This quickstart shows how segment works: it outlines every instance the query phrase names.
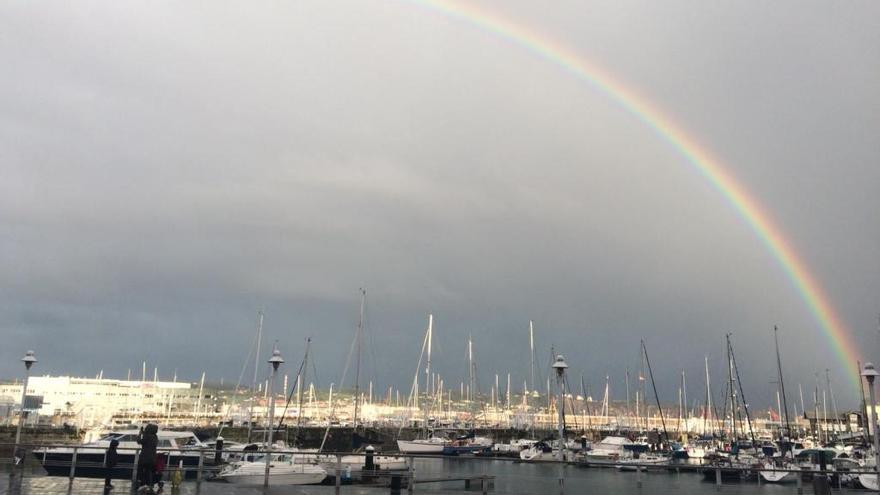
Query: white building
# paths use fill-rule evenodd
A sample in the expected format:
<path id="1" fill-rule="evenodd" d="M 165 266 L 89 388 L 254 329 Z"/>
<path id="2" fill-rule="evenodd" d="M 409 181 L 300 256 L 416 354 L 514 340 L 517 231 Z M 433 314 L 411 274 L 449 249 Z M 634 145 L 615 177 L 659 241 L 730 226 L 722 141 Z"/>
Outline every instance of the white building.
<path id="1" fill-rule="evenodd" d="M 194 414 L 213 406 L 214 392 L 203 390 L 200 398 L 198 384 L 183 382 L 151 381 L 134 381 L 109 379 L 42 376 L 34 376 L 29 379 L 27 395 L 41 398 L 43 404 L 36 411 L 39 416 L 57 418 L 65 423 L 83 426 L 109 422 L 114 416 L 130 417 L 140 415 L 159 417 L 177 415 L 181 413 Z M 0 404 L 14 403 L 16 411 L 20 406 L 22 383 L 0 383 Z"/>

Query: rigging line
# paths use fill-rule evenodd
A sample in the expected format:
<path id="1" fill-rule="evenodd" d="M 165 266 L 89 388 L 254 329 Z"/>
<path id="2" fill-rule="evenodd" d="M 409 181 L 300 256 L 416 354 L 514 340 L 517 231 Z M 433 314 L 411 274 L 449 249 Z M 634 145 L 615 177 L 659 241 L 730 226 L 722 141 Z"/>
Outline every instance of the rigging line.
<path id="1" fill-rule="evenodd" d="M 427 347 L 429 333 L 426 332 L 417 365 L 409 396 L 406 403 L 407 415 L 409 415 L 413 402 L 419 400 L 415 395 L 418 381 L 418 377 L 421 372 L 422 361 Z M 398 431 L 397 437 L 399 438 L 405 423 L 401 420 L 401 425 Z"/>
<path id="2" fill-rule="evenodd" d="M 278 429 L 282 426 L 285 416 L 297 387 L 295 386 L 298 380 L 301 388 L 305 380 L 302 376 L 306 366 L 308 357 L 311 339 L 310 336 L 307 340 L 306 350 L 303 359 L 297 372 L 297 374 L 287 398 L 282 414 L 279 420 Z M 302 414 L 301 407 L 298 413 L 298 418 L 300 418 Z"/>
<path id="3" fill-rule="evenodd" d="M 257 337 L 255 336 L 246 358 L 243 363 L 241 371 L 236 384 L 231 402 L 234 403 L 235 399 L 239 395 L 242 380 L 256 346 L 256 341 Z M 224 420 L 219 429 L 217 435 L 219 437 L 225 426 L 226 421 L 231 414 L 232 409 L 231 405 L 224 416 Z"/>

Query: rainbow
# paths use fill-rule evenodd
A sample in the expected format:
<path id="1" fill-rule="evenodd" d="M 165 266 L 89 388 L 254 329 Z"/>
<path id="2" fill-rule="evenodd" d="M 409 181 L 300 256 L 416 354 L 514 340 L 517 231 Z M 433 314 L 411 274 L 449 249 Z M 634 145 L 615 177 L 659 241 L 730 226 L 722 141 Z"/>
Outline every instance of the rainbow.
<path id="1" fill-rule="evenodd" d="M 480 9 L 471 2 L 465 4 L 447 0 L 410 0 L 411 2 L 488 32 L 553 64 L 608 96 L 649 127 L 684 156 L 688 164 L 701 175 L 729 202 L 776 260 L 829 341 L 845 370 L 851 370 L 860 354 L 849 332 L 835 311 L 830 300 L 783 233 L 756 199 L 752 197 L 722 164 L 670 119 L 648 101 L 615 79 L 607 72 L 585 60 L 573 51 L 542 34 L 505 19 L 496 14 Z M 856 391 L 860 385 L 855 373 L 847 373 Z"/>

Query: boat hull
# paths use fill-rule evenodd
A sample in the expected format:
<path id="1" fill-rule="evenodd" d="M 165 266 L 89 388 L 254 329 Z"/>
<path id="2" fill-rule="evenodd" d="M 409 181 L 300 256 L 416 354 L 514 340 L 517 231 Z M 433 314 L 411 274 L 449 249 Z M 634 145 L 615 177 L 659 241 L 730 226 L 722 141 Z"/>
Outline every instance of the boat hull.
<path id="1" fill-rule="evenodd" d="M 397 442 L 399 451 L 403 453 L 412 454 L 442 454 L 445 446 L 443 443 L 432 443 L 413 441 L 398 440 Z"/>
<path id="2" fill-rule="evenodd" d="M 878 474 L 867 474 L 863 473 L 858 475 L 858 482 L 865 488 L 872 491 L 877 491 L 880 487 L 880 483 L 878 483 Z"/>
<path id="3" fill-rule="evenodd" d="M 270 473 L 269 480 L 269 484 L 274 486 L 281 485 L 301 485 L 320 484 L 327 475 L 323 473 Z M 245 485 L 262 485 L 264 481 L 264 475 L 256 474 L 243 474 L 241 475 L 226 475 L 221 478 L 230 484 Z"/>
<path id="4" fill-rule="evenodd" d="M 108 469 L 104 467 L 105 452 L 78 452 L 76 459 L 75 476 L 86 478 L 105 478 Z M 37 451 L 32 454 L 50 476 L 61 476 L 68 477 L 71 473 L 71 461 L 73 456 L 71 452 L 41 452 Z M 171 454 L 167 463 L 168 471 L 176 468 L 183 460 L 184 475 L 185 479 L 197 479 L 198 473 L 199 455 L 175 455 Z M 116 467 L 110 469 L 110 478 L 115 479 L 131 479 L 135 455 L 120 453 Z M 203 464 L 203 468 L 206 473 L 214 464 L 206 459 Z"/>

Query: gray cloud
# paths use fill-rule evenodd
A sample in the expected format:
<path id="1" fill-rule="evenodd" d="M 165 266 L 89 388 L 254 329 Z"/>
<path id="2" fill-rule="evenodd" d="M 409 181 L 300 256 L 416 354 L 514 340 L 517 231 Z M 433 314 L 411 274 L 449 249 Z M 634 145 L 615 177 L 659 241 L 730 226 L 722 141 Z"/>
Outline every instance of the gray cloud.
<path id="1" fill-rule="evenodd" d="M 201 370 L 233 380 L 247 351 L 258 309 L 266 308 L 267 331 L 295 366 L 307 335 L 313 335 L 320 382 L 337 381 L 357 317 L 357 288 L 366 283 L 373 348 L 370 374 L 383 385 L 409 383 L 428 311 L 437 316 L 437 367 L 451 383 L 463 378 L 466 335 L 473 333 L 485 389 L 491 373 L 511 371 L 519 384 L 527 371 L 527 320 L 536 319 L 543 357 L 552 343 L 596 386 L 610 373 L 619 396 L 624 366 L 638 367 L 638 339 L 647 339 L 663 392 L 670 398 L 680 369 L 687 369 L 696 388 L 705 353 L 720 373 L 723 334 L 731 331 L 755 403 L 771 403 L 773 384 L 771 325 L 780 324 L 789 379 L 811 385 L 815 373 L 830 368 L 841 401 L 856 402 L 846 383 L 853 363 L 840 363 L 782 270 L 732 208 L 659 136 L 602 93 L 497 36 L 406 2 L 204 5 L 147 2 L 78 4 L 76 8 L 30 2 L 4 5 L 0 23 L 0 54 L 9 73 L 0 82 L 0 296 L 0 375 L 16 377 L 24 348 L 36 348 L 41 372 L 122 375 L 143 360 L 194 379 Z M 880 237 L 876 135 L 880 127 L 874 2 L 698 5 L 692 2 L 559 3 L 555 9 L 505 2 L 485 7 L 548 34 L 604 68 L 662 109 L 731 169 L 771 214 L 824 287 L 868 358 L 876 358 Z"/>

